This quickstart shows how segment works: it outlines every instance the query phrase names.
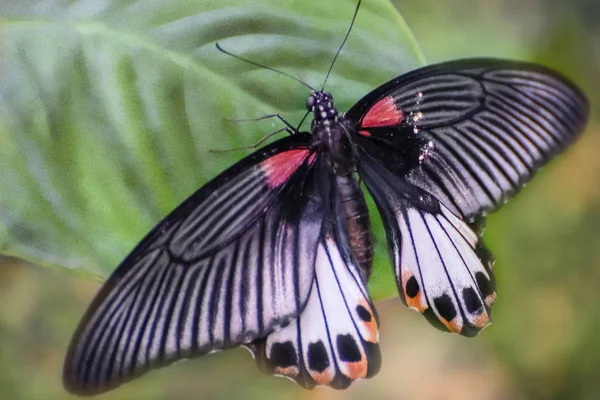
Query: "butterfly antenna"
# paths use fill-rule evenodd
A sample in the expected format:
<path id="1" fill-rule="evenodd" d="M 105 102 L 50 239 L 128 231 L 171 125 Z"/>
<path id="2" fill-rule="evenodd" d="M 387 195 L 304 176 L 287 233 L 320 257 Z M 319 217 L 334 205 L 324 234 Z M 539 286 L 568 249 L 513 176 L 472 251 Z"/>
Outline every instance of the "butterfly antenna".
<path id="1" fill-rule="evenodd" d="M 362 0 L 359 0 L 355 9 L 355 11 L 349 28 L 346 34 L 342 43 L 338 49 L 333 59 L 328 71 L 322 87 L 321 90 L 322 92 L 324 89 L 326 84 L 336 60 L 347 40 L 352 29 Z"/>
<path id="2" fill-rule="evenodd" d="M 311 91 L 316 92 L 314 88 L 305 82 L 289 74 L 279 70 L 263 65 L 253 61 L 249 60 L 225 50 L 217 42 L 216 45 L 217 49 L 223 53 L 250 64 L 255 66 L 269 70 L 280 74 L 290 78 L 302 84 L 311 90 Z"/>

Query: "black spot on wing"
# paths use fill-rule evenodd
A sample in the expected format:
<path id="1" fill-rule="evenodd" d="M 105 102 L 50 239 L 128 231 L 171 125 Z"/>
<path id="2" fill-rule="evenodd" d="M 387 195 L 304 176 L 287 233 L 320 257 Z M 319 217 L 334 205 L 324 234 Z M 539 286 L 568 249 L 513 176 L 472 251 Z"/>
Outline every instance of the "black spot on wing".
<path id="1" fill-rule="evenodd" d="M 483 305 L 480 300 L 474 289 L 470 287 L 463 289 L 463 298 L 468 312 L 472 314 L 480 314 L 483 310 Z"/>
<path id="2" fill-rule="evenodd" d="M 353 335 L 341 335 L 341 334 L 337 336 L 337 348 L 339 356 L 342 361 L 352 362 L 356 362 L 361 360 L 361 354 L 356 342 L 352 336 Z"/>
<path id="3" fill-rule="evenodd" d="M 419 291 L 420 290 L 419 285 L 415 277 L 411 276 L 408 280 L 406 284 L 406 293 L 410 298 L 414 298 L 418 295 Z"/>
<path id="4" fill-rule="evenodd" d="M 443 317 L 447 322 L 452 320 L 457 316 L 457 312 L 450 298 L 447 294 L 442 294 L 444 295 L 438 297 L 434 299 L 434 303 L 437 310 L 441 317 Z"/>
<path id="5" fill-rule="evenodd" d="M 283 368 L 298 365 L 298 360 L 294 346 L 291 341 L 281 343 L 274 343 L 271 348 L 271 362 L 278 366 Z"/>
<path id="6" fill-rule="evenodd" d="M 358 315 L 361 319 L 362 320 L 366 322 L 370 322 L 372 318 L 371 314 L 366 308 L 361 305 L 357 305 L 356 310 Z"/>
<path id="7" fill-rule="evenodd" d="M 494 289 L 491 281 L 487 278 L 483 272 L 477 272 L 475 275 L 475 279 L 483 297 L 486 297 L 494 293 Z"/>
<path id="8" fill-rule="evenodd" d="M 308 347 L 308 365 L 309 369 L 319 372 L 323 372 L 330 364 L 328 355 L 323 342 L 319 341 L 314 343 L 310 343 Z"/>

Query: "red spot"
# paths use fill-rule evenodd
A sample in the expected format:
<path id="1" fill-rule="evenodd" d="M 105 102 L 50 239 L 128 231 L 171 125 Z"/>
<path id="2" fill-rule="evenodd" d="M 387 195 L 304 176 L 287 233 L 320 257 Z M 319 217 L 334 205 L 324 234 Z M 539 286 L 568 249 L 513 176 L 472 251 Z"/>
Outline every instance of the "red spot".
<path id="1" fill-rule="evenodd" d="M 370 137 L 371 136 L 372 136 L 370 132 L 365 130 L 362 130 L 358 132 L 360 134 L 364 136 Z"/>
<path id="2" fill-rule="evenodd" d="M 266 176 L 267 184 L 272 188 L 278 187 L 284 184 L 306 159 L 309 154 L 309 149 L 302 149 L 300 150 L 290 150 L 275 155 L 261 162 L 260 167 Z M 311 158 L 310 163 L 315 157 Z"/>
<path id="3" fill-rule="evenodd" d="M 402 122 L 404 115 L 402 111 L 398 109 L 392 97 L 390 96 L 386 96 L 375 104 L 367 113 L 363 118 L 361 126 L 366 128 L 369 127 L 376 127 L 396 125 Z"/>

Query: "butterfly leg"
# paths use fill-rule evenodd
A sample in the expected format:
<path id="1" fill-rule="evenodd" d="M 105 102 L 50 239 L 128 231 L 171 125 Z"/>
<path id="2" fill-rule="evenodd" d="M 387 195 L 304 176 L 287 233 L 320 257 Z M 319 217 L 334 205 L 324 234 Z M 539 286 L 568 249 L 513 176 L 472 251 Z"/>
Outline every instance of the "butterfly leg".
<path id="1" fill-rule="evenodd" d="M 213 149 L 209 150 L 210 152 L 215 153 L 221 153 L 239 150 L 248 149 L 254 149 L 261 145 L 262 143 L 270 138 L 275 135 L 284 131 L 289 132 L 287 133 L 293 134 L 287 127 L 286 128 L 282 128 L 275 131 L 264 136 L 258 141 L 255 144 L 247 146 L 243 146 L 230 149 L 226 149 L 218 150 Z"/>
<path id="2" fill-rule="evenodd" d="M 273 114 L 267 114 L 256 118 L 236 119 L 226 119 L 230 122 L 235 122 L 235 123 L 239 122 L 258 121 L 272 118 L 276 118 L 286 125 L 286 129 L 283 129 L 277 132 L 285 130 L 291 135 L 299 132 L 297 128 L 290 123 L 279 113 Z"/>

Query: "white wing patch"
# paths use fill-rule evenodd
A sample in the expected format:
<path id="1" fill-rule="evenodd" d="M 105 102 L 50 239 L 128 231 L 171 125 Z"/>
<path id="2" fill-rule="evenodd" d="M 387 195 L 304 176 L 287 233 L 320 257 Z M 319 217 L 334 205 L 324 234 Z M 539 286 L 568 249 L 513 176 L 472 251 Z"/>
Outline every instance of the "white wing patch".
<path id="1" fill-rule="evenodd" d="M 478 237 L 467 225 L 440 204 L 441 212 L 434 214 L 405 205 L 397 214 L 397 221 L 399 225 L 402 239 L 400 261 L 396 266 L 396 273 L 403 292 L 405 304 L 429 317 L 437 318 L 449 331 L 469 336 L 475 335 L 490 323 L 490 308 L 496 297 L 491 269 L 491 263 L 478 257 Z"/>
<path id="2" fill-rule="evenodd" d="M 326 237 L 319 243 L 315 265 L 315 276 L 308 301 L 299 319 L 261 340 L 254 342 L 248 346 L 255 356 L 258 365 L 266 373 L 284 376 L 292 379 L 305 388 L 311 388 L 317 385 L 327 385 L 339 389 L 348 387 L 355 379 L 372 377 L 379 370 L 380 362 L 378 323 L 376 313 L 367 293 L 366 285 L 362 280 L 355 264 L 345 259 L 338 244 L 333 237 Z"/>

